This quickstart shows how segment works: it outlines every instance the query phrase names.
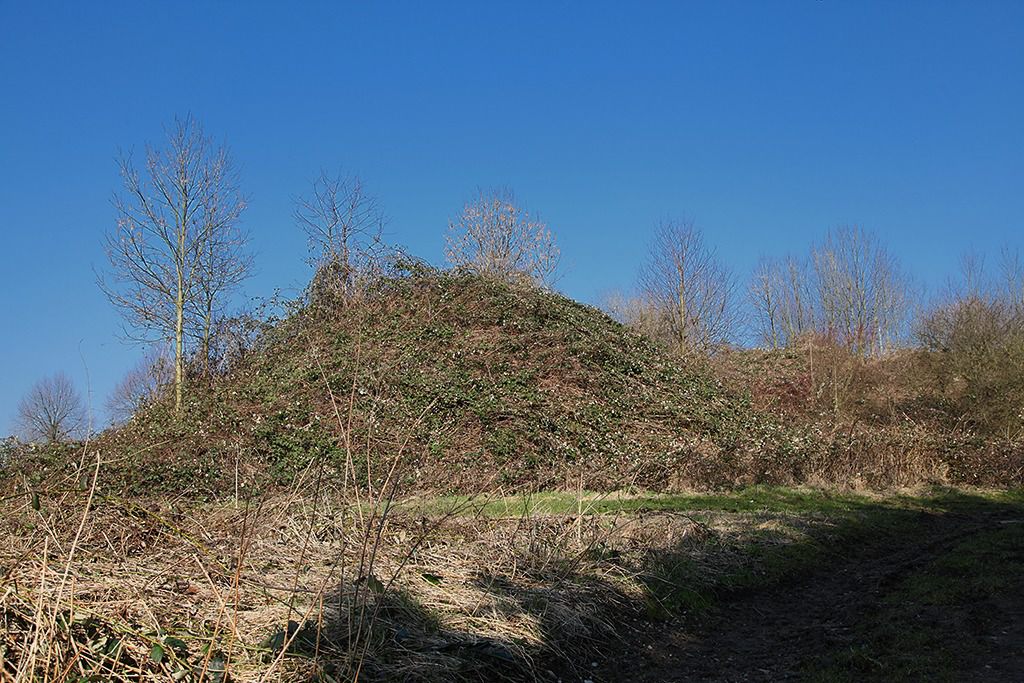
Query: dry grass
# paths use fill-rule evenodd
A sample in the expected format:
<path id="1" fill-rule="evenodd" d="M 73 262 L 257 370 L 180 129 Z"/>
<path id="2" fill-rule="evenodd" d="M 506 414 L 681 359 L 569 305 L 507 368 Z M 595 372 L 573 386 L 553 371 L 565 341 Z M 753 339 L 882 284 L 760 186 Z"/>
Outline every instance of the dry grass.
<path id="1" fill-rule="evenodd" d="M 425 516 L 410 511 L 375 514 L 311 474 L 302 487 L 318 495 L 279 494 L 262 500 L 201 503 L 170 499 L 125 501 L 82 488 L 44 491 L 38 499 L 26 489 L 4 499 L 0 531 L 11 541 L 0 557 L 0 679 L 5 681 L 144 680 L 277 681 L 324 680 L 545 680 L 577 662 L 587 662 L 600 647 L 628 633 L 632 619 L 648 616 L 658 593 L 652 568 L 651 558 L 685 548 L 710 576 L 731 560 L 719 550 L 752 535 L 773 543 L 793 543 L 793 525 L 783 520 L 771 534 L 726 514 L 699 520 L 677 514 L 613 516 L 573 515 L 498 517 L 476 513 L 472 502 Z"/>
<path id="2" fill-rule="evenodd" d="M 77 680 L 91 676 L 106 680 L 218 679 L 215 671 L 230 670 L 233 680 L 301 680 L 314 673 L 345 679 L 431 678 L 433 673 L 456 670 L 478 650 L 522 666 L 546 641 L 545 627 L 575 636 L 592 632 L 601 622 L 586 623 L 587 604 L 559 605 L 559 589 L 546 584 L 551 574 L 522 560 L 516 530 L 494 529 L 489 539 L 472 523 L 460 521 L 428 541 L 435 520 L 393 519 L 380 526 L 372 563 L 365 556 L 372 546 L 346 540 L 361 535 L 354 506 L 340 506 L 326 496 L 317 504 L 301 498 L 282 498 L 249 505 L 219 504 L 196 508 L 154 501 L 141 505 L 101 498 L 87 511 L 87 494 L 74 493 L 57 500 L 45 499 L 37 511 L 27 499 L 6 506 L 2 531 L 14 541 L 0 559 L 0 605 L 4 627 L 0 665 L 5 680 Z M 516 603 L 527 597 L 549 603 L 544 615 L 521 610 Z M 497 575 L 524 593 L 516 599 L 495 588 Z M 286 639 L 295 657 L 282 656 Z"/>
<path id="3" fill-rule="evenodd" d="M 574 512 L 495 514 L 494 501 L 452 500 L 445 506 L 389 505 L 385 494 L 368 502 L 310 471 L 291 494 L 279 493 L 257 500 L 120 499 L 75 483 L 96 473 L 92 452 L 79 471 L 68 474 L 65 489 L 34 490 L 24 484 L 8 489 L 0 505 L 0 532 L 10 539 L 0 556 L 0 681 L 392 681 L 573 680 L 620 643 L 644 641 L 634 630 L 649 628 L 651 619 L 700 611 L 729 593 L 783 580 L 826 560 L 833 548 L 898 536 L 900 526 L 917 519 L 928 498 L 835 497 L 835 506 L 797 489 L 778 493 L 793 509 L 768 512 L 771 491 L 761 491 L 765 504 L 751 500 L 758 492 L 706 497 L 718 511 L 684 512 L 700 506 L 700 500 L 681 503 L 679 511 L 590 514 L 595 501 L 581 498 Z"/>

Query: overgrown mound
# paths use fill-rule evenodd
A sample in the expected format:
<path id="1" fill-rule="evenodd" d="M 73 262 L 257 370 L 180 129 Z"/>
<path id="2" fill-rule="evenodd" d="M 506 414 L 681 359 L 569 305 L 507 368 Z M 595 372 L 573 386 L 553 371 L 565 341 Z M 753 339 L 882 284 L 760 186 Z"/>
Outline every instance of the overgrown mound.
<path id="1" fill-rule="evenodd" d="M 386 279 L 360 300 L 331 308 L 307 306 L 269 330 L 257 351 L 225 377 L 206 387 L 193 387 L 183 419 L 175 419 L 165 405 L 152 406 L 127 425 L 105 436 L 106 446 L 131 466 L 115 469 L 122 485 L 232 493 L 234 486 L 254 473 L 281 484 L 317 470 L 321 462 L 357 481 L 384 482 L 393 462 L 406 490 L 469 491 L 547 487 L 621 488 L 632 485 L 658 489 L 800 479 L 800 458 L 782 427 L 755 410 L 742 392 L 728 391 L 705 366 L 676 363 L 646 340 L 597 310 L 550 292 L 454 272 L 430 272 Z"/>

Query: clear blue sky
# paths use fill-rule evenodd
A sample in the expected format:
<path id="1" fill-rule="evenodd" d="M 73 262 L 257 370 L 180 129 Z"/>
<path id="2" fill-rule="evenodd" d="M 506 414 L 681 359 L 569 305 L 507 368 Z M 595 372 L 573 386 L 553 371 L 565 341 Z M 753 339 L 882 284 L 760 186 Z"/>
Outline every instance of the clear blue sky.
<path id="1" fill-rule="evenodd" d="M 831 225 L 856 223 L 880 233 L 921 283 L 939 283 L 965 248 L 991 252 L 1006 242 L 1020 247 L 1024 203 L 1024 2 L 894 2 L 836 1 L 608 3 L 589 2 L 425 3 L 94 2 L 58 3 L 0 0 L 0 246 L 5 256 L 0 297 L 6 331 L 0 338 L 0 434 L 10 426 L 19 397 L 41 376 L 63 368 L 85 392 L 87 367 L 96 408 L 140 352 L 117 341 L 118 318 L 95 286 L 92 268 L 104 265 L 100 236 L 112 225 L 117 151 L 160 140 L 163 124 L 189 111 L 234 150 L 252 206 L 244 216 L 258 253 L 258 276 L 248 283 L 246 294 L 260 297 L 305 283 L 304 241 L 290 220 L 292 199 L 321 166 L 359 173 L 387 207 L 390 239 L 439 264 L 446 221 L 478 185 L 509 185 L 556 230 L 568 268 L 560 289 L 578 299 L 597 303 L 605 291 L 630 287 L 654 222 L 665 216 L 688 216 L 697 222 L 734 268 L 744 275 L 761 256 L 803 250 Z"/>

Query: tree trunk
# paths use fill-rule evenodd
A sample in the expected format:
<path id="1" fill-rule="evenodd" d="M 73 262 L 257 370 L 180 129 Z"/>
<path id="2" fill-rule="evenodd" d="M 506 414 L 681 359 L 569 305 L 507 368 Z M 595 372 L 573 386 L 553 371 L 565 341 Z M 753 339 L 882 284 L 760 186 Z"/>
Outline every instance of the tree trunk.
<path id="1" fill-rule="evenodd" d="M 201 350 L 204 366 L 204 376 L 208 382 L 211 373 L 210 362 L 210 351 L 212 332 L 212 302 L 208 299 L 204 320 L 204 324 Z"/>
<path id="2" fill-rule="evenodd" d="M 179 264 L 177 272 L 176 312 L 175 335 L 175 413 L 180 415 L 182 406 L 184 365 L 184 306 L 185 302 L 184 291 L 184 275 Z M 184 240 L 183 235 L 180 241 L 182 249 Z"/>

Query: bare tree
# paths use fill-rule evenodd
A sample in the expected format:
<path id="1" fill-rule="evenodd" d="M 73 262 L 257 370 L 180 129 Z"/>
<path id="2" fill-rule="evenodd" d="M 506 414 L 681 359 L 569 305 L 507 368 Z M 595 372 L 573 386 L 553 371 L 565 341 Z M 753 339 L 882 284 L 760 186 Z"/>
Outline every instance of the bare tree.
<path id="1" fill-rule="evenodd" d="M 856 353 L 864 356 L 874 353 L 882 353 L 896 341 L 906 320 L 908 305 L 908 283 L 896 260 L 873 234 L 857 226 L 849 226 L 831 230 L 821 245 L 814 248 L 812 254 L 823 331 Z"/>
<path id="2" fill-rule="evenodd" d="M 750 300 L 754 313 L 754 325 L 762 343 L 772 348 L 790 346 L 814 328 L 814 307 L 810 276 L 806 262 L 791 256 L 781 261 L 762 260 L 754 274 L 749 291 Z"/>
<path id="3" fill-rule="evenodd" d="M 323 171 L 312 183 L 310 195 L 296 199 L 295 222 L 307 234 L 311 254 L 310 263 L 316 271 L 310 288 L 313 299 L 337 295 L 343 302 L 351 299 L 358 289 L 358 280 L 365 272 L 367 263 L 380 245 L 384 219 L 378 200 L 366 192 L 363 182 L 356 176 L 330 175 Z"/>
<path id="4" fill-rule="evenodd" d="M 71 380 L 62 371 L 54 375 L 43 379 L 36 383 L 18 405 L 18 425 L 25 438 L 29 440 L 41 440 L 51 443 L 61 442 L 73 437 L 86 427 L 86 413 L 84 405 Z"/>
<path id="5" fill-rule="evenodd" d="M 173 361 L 163 348 L 154 346 L 128 371 L 107 400 L 107 409 L 113 421 L 119 423 L 127 421 L 140 409 L 152 403 L 164 395 L 165 390 L 173 385 L 174 374 Z"/>
<path id="6" fill-rule="evenodd" d="M 168 131 L 166 150 L 147 148 L 143 170 L 136 169 L 129 156 L 122 156 L 119 163 L 124 189 L 123 195 L 115 195 L 117 227 L 106 236 L 105 245 L 110 267 L 109 275 L 98 277 L 100 287 L 124 316 L 130 337 L 141 342 L 168 341 L 173 343 L 175 408 L 181 410 L 188 336 L 197 337 L 201 348 L 208 353 L 213 316 L 226 293 L 248 274 L 249 262 L 244 255 L 245 238 L 238 228 L 238 219 L 246 204 L 238 192 L 235 172 L 227 149 L 204 136 L 201 125 L 190 117 L 178 119 Z"/>
<path id="7" fill-rule="evenodd" d="M 1001 261 L 1000 266 L 1005 298 L 1014 309 L 1017 315 L 1024 319 L 1024 263 L 1018 250 L 1005 246 L 1001 249 Z"/>
<path id="8" fill-rule="evenodd" d="M 445 252 L 448 262 L 454 266 L 468 268 L 478 273 L 505 280 L 512 280 L 525 277 L 540 285 L 550 286 L 556 277 L 560 259 L 560 253 L 552 233 L 544 222 L 520 206 L 511 191 L 503 188 L 487 191 L 479 190 L 476 198 L 466 203 L 460 216 L 449 222 Z"/>
<path id="9" fill-rule="evenodd" d="M 195 273 L 195 282 L 189 302 L 190 306 L 188 332 L 198 344 L 197 354 L 202 373 L 208 377 L 211 372 L 211 355 L 215 342 L 214 338 L 225 316 L 228 297 L 252 274 L 253 258 L 249 248 L 249 235 L 239 226 L 239 218 L 245 205 L 238 190 L 237 176 L 225 155 L 217 155 L 211 162 L 219 166 L 212 170 L 221 177 L 219 187 L 204 196 L 203 216 L 205 220 Z M 227 168 L 219 168 L 223 164 L 227 164 Z"/>
<path id="10" fill-rule="evenodd" d="M 735 303 L 736 281 L 731 272 L 718 259 L 715 251 L 705 244 L 701 231 L 688 221 L 664 221 L 658 225 L 650 250 L 648 261 L 641 270 L 639 283 L 642 297 L 657 312 L 664 342 L 679 352 L 697 351 L 708 352 L 732 338 L 738 319 Z"/>

